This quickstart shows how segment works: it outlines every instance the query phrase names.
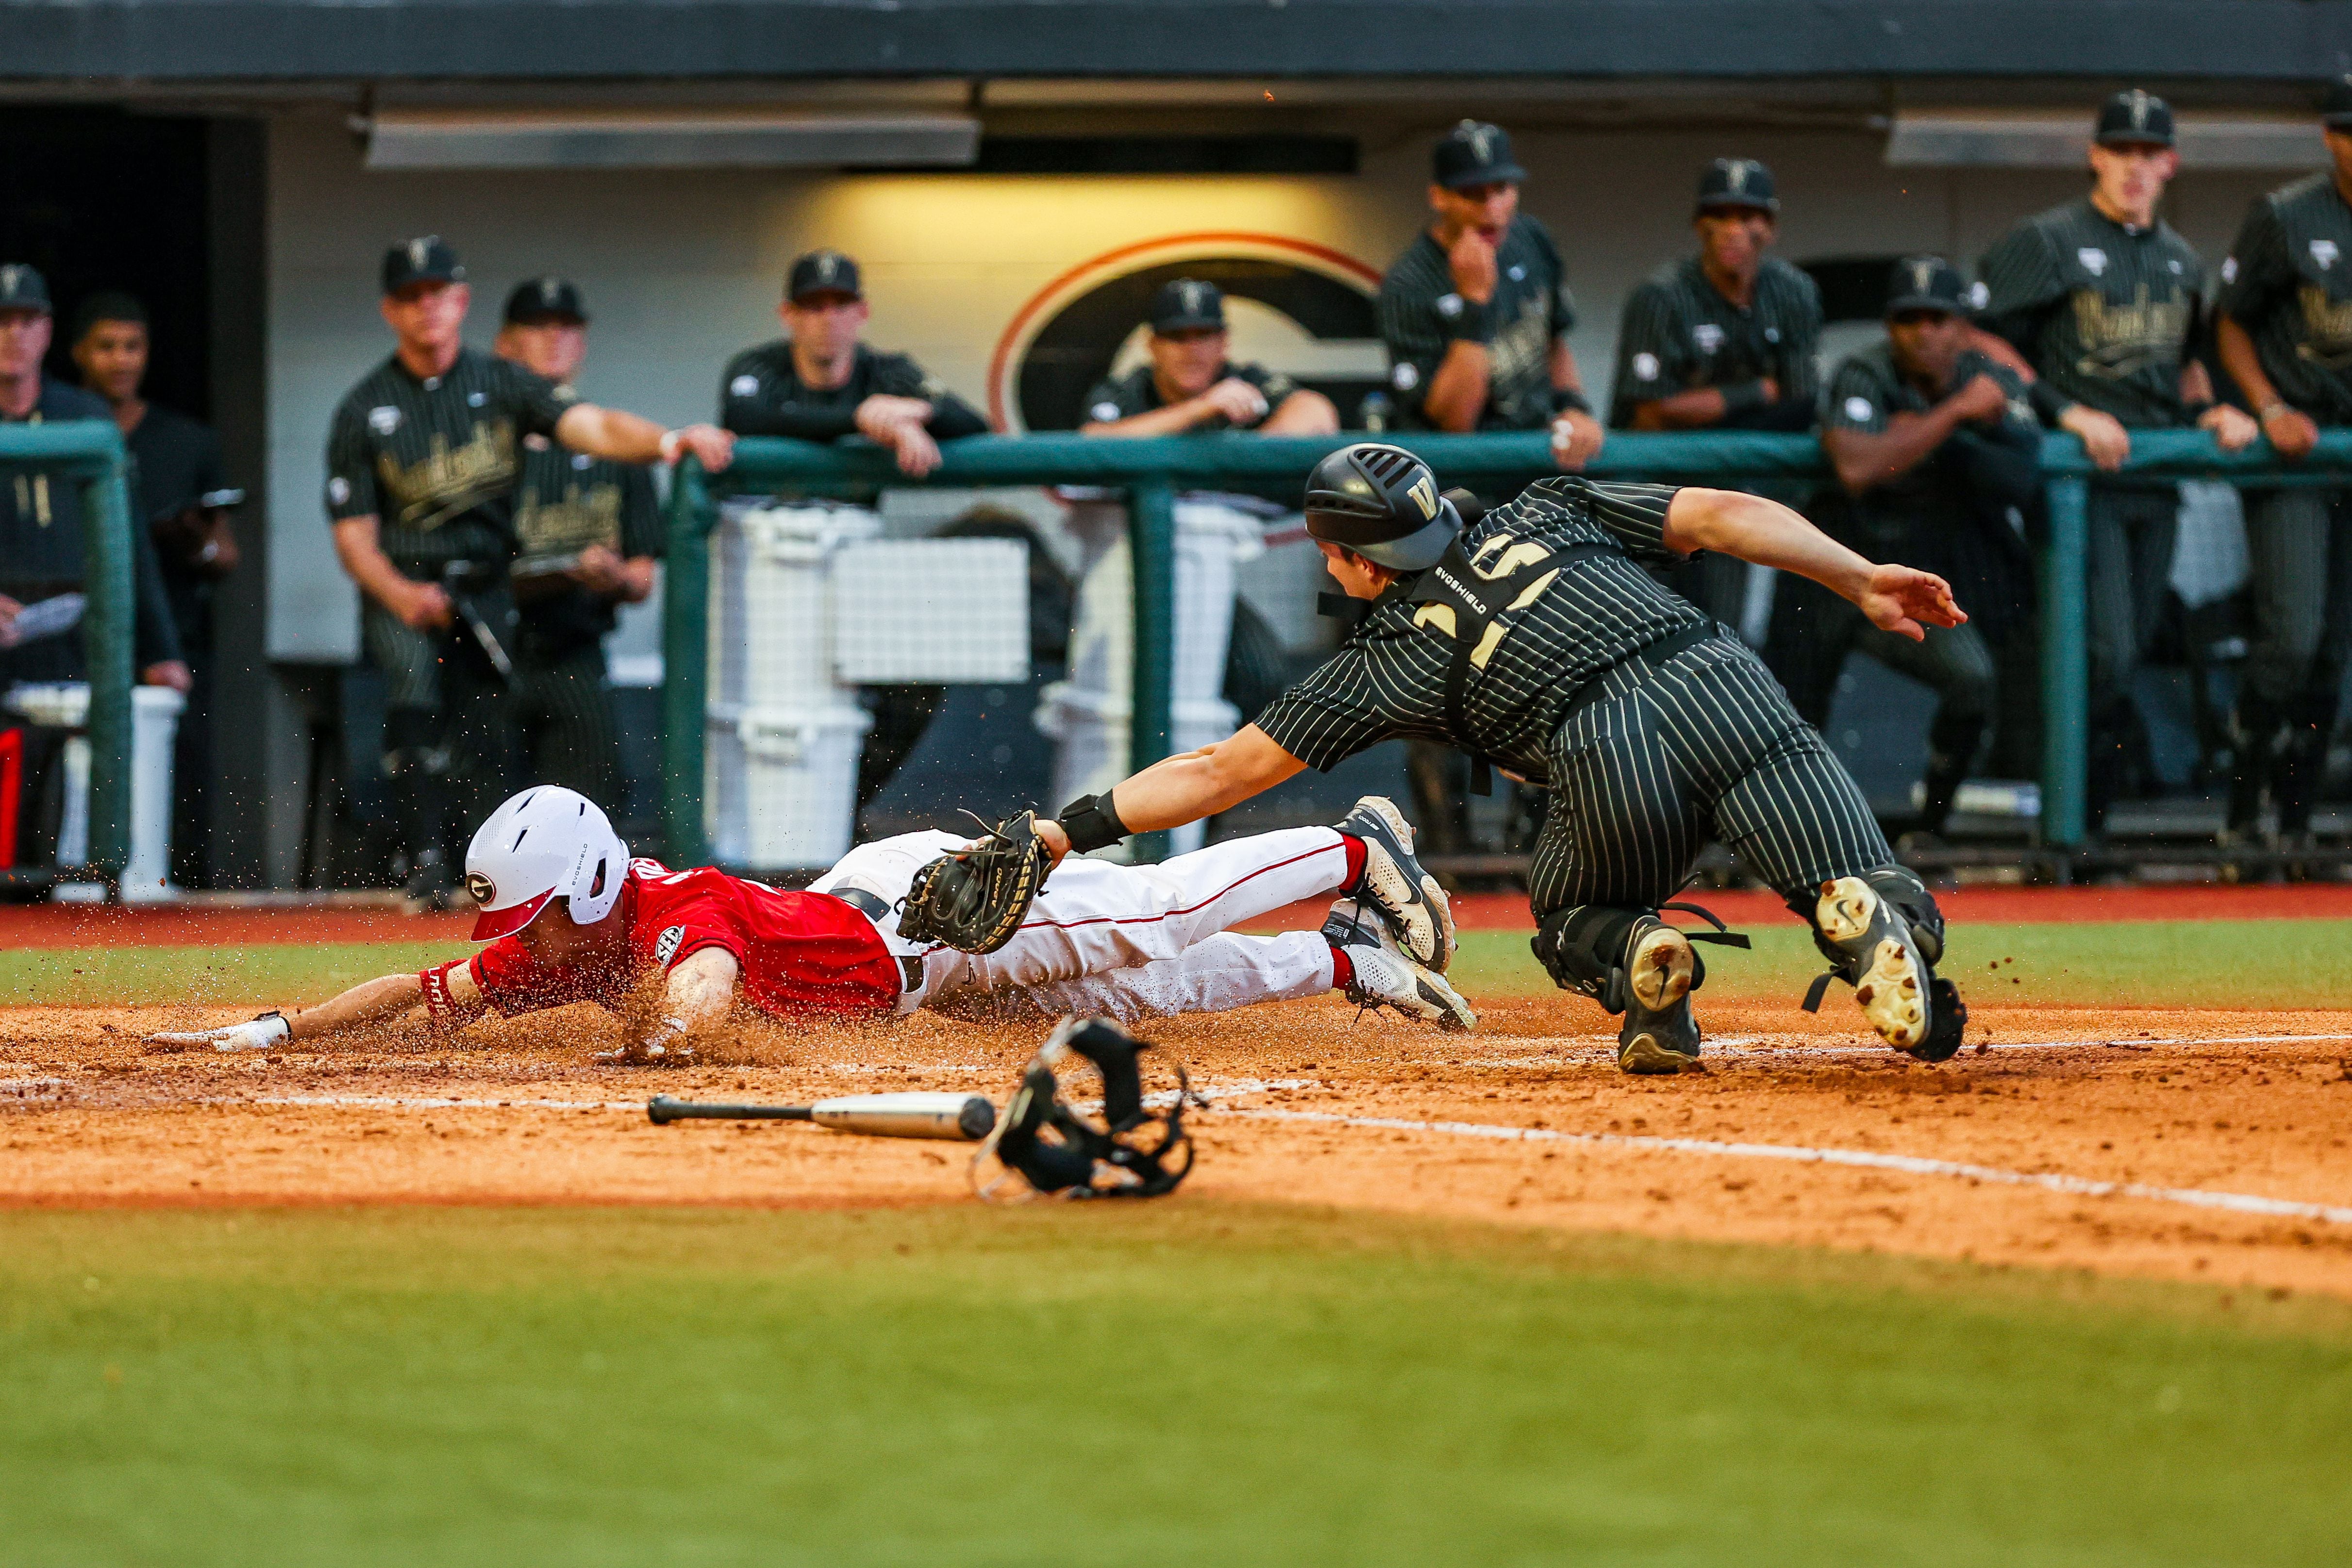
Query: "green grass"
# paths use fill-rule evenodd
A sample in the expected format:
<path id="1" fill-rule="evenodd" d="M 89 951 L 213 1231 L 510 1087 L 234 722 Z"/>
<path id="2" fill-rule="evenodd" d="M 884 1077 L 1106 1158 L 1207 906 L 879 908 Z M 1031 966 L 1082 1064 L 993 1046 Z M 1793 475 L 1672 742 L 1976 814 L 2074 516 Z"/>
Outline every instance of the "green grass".
<path id="1" fill-rule="evenodd" d="M 2336 1564 L 2352 1558 L 2344 1479 L 2352 1461 L 2352 1314 L 2340 1305 L 1916 1263 L 1601 1237 L 1575 1239 L 1175 1202 L 1147 1208 L 835 1212 L 464 1210 L 0 1213 L 0 1564 L 548 1564 L 1533 1563 Z"/>
<path id="2" fill-rule="evenodd" d="M 2352 998 L 2341 977 L 2352 973 L 2352 921 L 2266 920 L 1958 925 L 1946 968 L 1971 999 L 2057 1005 L 2209 1006 L 2271 1009 L 2346 1005 Z M 471 951 L 463 943 L 400 942 L 202 948 L 34 949 L 0 952 L 0 994 L 15 1002 L 69 1005 L 194 1002 L 310 1005 L 362 978 L 425 966 Z M 1792 920 L 1755 927 L 1753 952 L 1706 947 L 1709 997 L 1794 1001 L 1822 966 L 1808 936 Z M 1465 931 L 1453 977 L 1471 997 L 1541 994 L 1554 989 L 1529 952 L 1525 931 Z"/>

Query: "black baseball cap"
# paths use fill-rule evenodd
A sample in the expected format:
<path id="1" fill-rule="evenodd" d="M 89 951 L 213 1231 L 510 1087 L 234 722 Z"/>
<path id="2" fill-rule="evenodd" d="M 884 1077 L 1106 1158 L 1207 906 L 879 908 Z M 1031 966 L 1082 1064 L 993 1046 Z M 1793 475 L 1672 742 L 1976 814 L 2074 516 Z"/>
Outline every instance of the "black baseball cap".
<path id="1" fill-rule="evenodd" d="M 2176 142 L 2173 111 L 2165 100 L 2137 88 L 2114 94 L 2100 109 L 2093 139 L 2100 145 L 2158 145 L 2171 148 Z"/>
<path id="2" fill-rule="evenodd" d="M 387 296 L 417 282 L 463 282 L 467 276 L 454 249 L 437 236 L 424 236 L 399 242 L 386 249 L 382 268 L 383 290 Z"/>
<path id="3" fill-rule="evenodd" d="M 1450 189 L 1489 184 L 1523 183 L 1527 173 L 1516 163 L 1508 132 L 1493 124 L 1465 118 L 1451 129 L 1433 149 L 1433 176 L 1434 183 Z"/>
<path id="4" fill-rule="evenodd" d="M 1181 331 L 1226 328 L 1223 291 L 1212 282 L 1191 279 L 1176 279 L 1162 286 L 1154 295 L 1149 318 L 1154 332 L 1165 333 Z"/>
<path id="5" fill-rule="evenodd" d="M 551 321 L 563 321 L 584 325 L 589 321 L 580 291 L 572 280 L 550 275 L 516 284 L 505 302 L 503 319 L 506 323 L 531 325 Z"/>
<path id="6" fill-rule="evenodd" d="M 2352 74 L 2339 76 L 2329 83 L 2320 110 L 2323 124 L 2328 129 L 2352 131 Z"/>
<path id="7" fill-rule="evenodd" d="M 803 254 L 793 263 L 787 277 L 786 299 L 794 302 L 813 293 L 833 292 L 863 299 L 859 269 L 855 260 L 838 250 L 821 249 Z"/>
<path id="8" fill-rule="evenodd" d="M 1697 185 L 1696 206 L 1702 212 L 1729 208 L 1748 208 L 1777 215 L 1780 208 L 1774 179 L 1769 167 L 1758 160 L 1736 158 L 1717 158 L 1703 170 Z"/>
<path id="9" fill-rule="evenodd" d="M 1923 255 L 1905 258 L 1895 264 L 1890 276 L 1885 315 L 1889 318 L 1911 311 L 1931 311 L 1957 315 L 1969 313 L 1969 288 L 1958 268 L 1940 256 Z"/>
<path id="10" fill-rule="evenodd" d="M 0 266 L 0 310 L 37 310 L 45 315 L 54 312 L 45 277 L 36 268 L 26 264 L 10 263 Z"/>

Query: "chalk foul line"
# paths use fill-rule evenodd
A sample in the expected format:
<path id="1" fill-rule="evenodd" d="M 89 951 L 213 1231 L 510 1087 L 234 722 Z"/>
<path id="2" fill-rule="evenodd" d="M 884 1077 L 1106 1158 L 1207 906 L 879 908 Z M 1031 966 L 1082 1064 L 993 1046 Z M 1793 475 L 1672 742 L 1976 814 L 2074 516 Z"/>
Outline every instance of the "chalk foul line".
<path id="1" fill-rule="evenodd" d="M 1223 1113 L 1257 1119 L 1521 1142 L 1544 1142 L 1883 1169 L 1912 1174 L 1954 1177 L 2000 1184 L 2037 1187 L 2076 1195 L 2150 1199 L 2255 1215 L 2352 1225 L 2352 1206 L 2319 1205 L 2247 1194 L 2101 1181 L 2053 1173 L 2032 1173 L 1917 1156 L 1849 1150 L 1608 1133 L 1576 1132 L 1484 1123 L 1371 1117 L 1267 1108 L 1223 1107 Z"/>

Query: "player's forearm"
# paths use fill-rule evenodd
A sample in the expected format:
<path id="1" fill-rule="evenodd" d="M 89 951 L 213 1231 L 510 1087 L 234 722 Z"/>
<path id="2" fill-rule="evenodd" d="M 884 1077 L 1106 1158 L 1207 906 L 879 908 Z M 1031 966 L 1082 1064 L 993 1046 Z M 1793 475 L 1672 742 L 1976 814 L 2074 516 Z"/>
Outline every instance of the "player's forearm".
<path id="1" fill-rule="evenodd" d="M 1948 439 L 1958 421 L 1958 410 L 1948 401 L 1924 416 L 1895 416 L 1886 431 L 1876 433 L 1841 429 L 1825 431 L 1822 442 L 1843 489 L 1856 495 L 1903 476 L 1929 457 Z"/>
<path id="2" fill-rule="evenodd" d="M 2009 368 L 2030 386 L 2038 379 L 2032 365 L 2015 343 L 2000 333 L 1980 326 L 1973 326 L 1969 329 L 1968 344 L 1996 363 Z"/>
<path id="3" fill-rule="evenodd" d="M 740 970 L 734 954 L 723 948 L 709 947 L 690 954 L 669 971 L 664 992 L 664 1022 L 687 1034 L 710 1028 L 723 1023 L 731 1006 Z"/>
<path id="4" fill-rule="evenodd" d="M 2279 401 L 2275 386 L 2263 370 L 2250 333 L 2232 317 L 2224 314 L 2219 319 L 2217 333 L 2218 354 L 2224 369 L 2258 414 Z"/>
<path id="5" fill-rule="evenodd" d="M 1166 759 L 1121 782 L 1112 793 L 1113 808 L 1129 833 L 1149 832 L 1181 826 L 1223 812 L 1295 775 L 1306 765 L 1282 749 L 1253 724 L 1216 745 Z"/>
<path id="6" fill-rule="evenodd" d="M 423 1004 L 422 986 L 417 973 L 386 975 L 356 985 L 321 1005 L 288 1016 L 289 1036 L 295 1040 L 315 1039 L 344 1030 L 395 1017 Z"/>
<path id="7" fill-rule="evenodd" d="M 565 447 L 594 457 L 627 463 L 648 464 L 663 460 L 664 426 L 632 413 L 589 404 L 576 404 L 565 411 L 556 426 L 555 437 Z"/>
<path id="8" fill-rule="evenodd" d="M 379 521 L 372 516 L 340 520 L 333 527 L 333 543 L 340 563 L 362 590 L 389 609 L 396 605 L 409 581 L 391 562 L 379 544 Z"/>
<path id="9" fill-rule="evenodd" d="M 1737 492 L 1685 488 L 1676 492 L 1666 520 L 1665 542 L 1676 552 L 1710 551 L 1805 576 L 1853 602 L 1867 588 L 1874 565 L 1850 548 L 1830 538 L 1800 514 L 1779 502 Z"/>
<path id="10" fill-rule="evenodd" d="M 1202 399 L 1195 398 L 1115 420 L 1089 422 L 1079 426 L 1080 435 L 1097 437 L 1139 438 L 1187 433 L 1215 412 Z"/>
<path id="11" fill-rule="evenodd" d="M 1464 434 L 1475 430 L 1487 400 L 1490 385 L 1490 358 L 1487 345 L 1459 339 L 1450 345 L 1425 393 L 1423 406 L 1425 418 L 1443 431 Z"/>
<path id="12" fill-rule="evenodd" d="M 1633 429 L 1649 432 L 1702 428 L 1721 423 L 1728 408 L 1722 391 L 1710 387 L 1689 390 L 1668 397 L 1637 404 L 1632 419 Z"/>
<path id="13" fill-rule="evenodd" d="M 1302 389 L 1287 396 L 1258 428 L 1260 434 L 1271 436 L 1314 436 L 1336 433 L 1340 426 L 1336 408 L 1328 398 L 1314 391 Z"/>

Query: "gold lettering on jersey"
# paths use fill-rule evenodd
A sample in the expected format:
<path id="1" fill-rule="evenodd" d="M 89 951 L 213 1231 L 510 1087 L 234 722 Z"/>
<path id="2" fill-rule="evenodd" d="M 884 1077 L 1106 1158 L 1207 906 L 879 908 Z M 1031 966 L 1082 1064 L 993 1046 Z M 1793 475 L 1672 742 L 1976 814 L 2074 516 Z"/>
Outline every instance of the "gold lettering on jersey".
<path id="1" fill-rule="evenodd" d="M 1417 627 L 1433 627 L 1450 638 L 1458 636 L 1456 617 L 1453 607 L 1440 604 L 1424 604 L 1414 612 L 1413 622 Z"/>
<path id="2" fill-rule="evenodd" d="M 1483 580 L 1493 581 L 1510 574 L 1526 566 L 1549 557 L 1549 548 L 1535 542 L 1517 542 L 1509 533 L 1497 533 L 1483 542 L 1471 558 L 1472 568 Z"/>
<path id="3" fill-rule="evenodd" d="M 2324 288 L 2307 283 L 2297 291 L 2304 322 L 2305 339 L 2296 348 L 2297 356 L 2321 368 L 2338 372 L 2352 368 L 2352 300 L 2331 300 Z"/>
<path id="4" fill-rule="evenodd" d="M 1516 386 L 1539 372 L 1542 384 L 1549 386 L 1551 326 L 1544 298 L 1539 294 L 1523 300 L 1516 318 L 1494 330 L 1489 343 L 1489 386 Z"/>
<path id="5" fill-rule="evenodd" d="M 2084 351 L 2075 366 L 2084 374 L 2105 379 L 2123 379 L 2148 367 L 2178 362 L 2189 323 L 2189 307 L 2182 299 L 2151 301 L 2147 284 L 2139 284 L 2130 303 L 2111 304 L 2095 291 L 2081 290 L 2073 295 L 2078 337 Z"/>
<path id="6" fill-rule="evenodd" d="M 594 543 L 617 548 L 621 538 L 621 489 L 615 483 L 600 483 L 583 489 L 576 484 L 566 484 L 560 500 L 543 500 L 535 489 L 524 489 L 516 518 L 516 527 L 525 558 L 570 554 Z"/>
<path id="7" fill-rule="evenodd" d="M 433 434 L 427 455 L 404 468 L 388 450 L 378 453 L 377 470 L 387 492 L 399 500 L 398 526 L 427 532 L 466 510 L 488 494 L 509 486 L 516 470 L 514 430 L 509 421 L 474 424 L 469 440 L 453 448 L 444 435 Z"/>

